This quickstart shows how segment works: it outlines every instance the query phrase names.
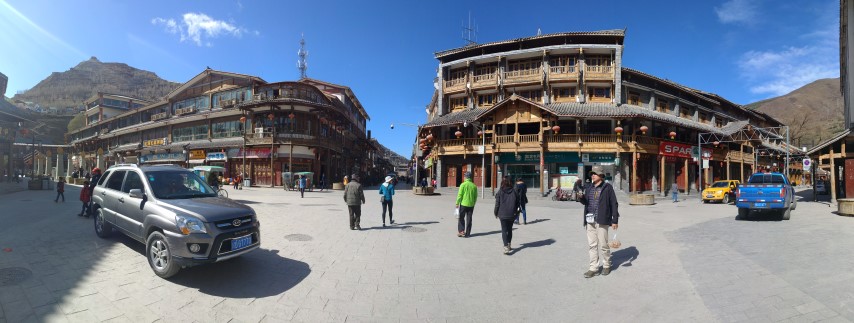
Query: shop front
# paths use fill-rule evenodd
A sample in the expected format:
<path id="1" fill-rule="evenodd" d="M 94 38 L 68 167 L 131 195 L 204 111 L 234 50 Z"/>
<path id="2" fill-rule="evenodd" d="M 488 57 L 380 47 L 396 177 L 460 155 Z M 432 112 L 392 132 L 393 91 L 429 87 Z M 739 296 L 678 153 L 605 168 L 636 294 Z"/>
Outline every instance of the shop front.
<path id="1" fill-rule="evenodd" d="M 189 158 L 188 163 L 191 167 L 195 166 L 202 165 L 205 163 L 206 159 L 206 154 L 204 150 L 200 149 L 196 149 L 194 150 L 190 150 L 189 153 Z"/>
<path id="2" fill-rule="evenodd" d="M 695 176 L 698 167 L 696 161 L 699 156 L 699 147 L 677 142 L 665 141 L 661 141 L 659 145 L 659 160 L 663 168 L 662 194 L 668 194 L 673 183 L 676 182 L 680 192 L 687 193 L 692 183 L 696 180 Z M 703 159 L 711 157 L 711 150 L 703 149 Z"/>
<path id="3" fill-rule="evenodd" d="M 258 186 L 269 186 L 277 180 L 272 167 L 270 158 L 271 152 L 270 148 L 234 148 L 228 150 L 227 158 L 232 161 L 229 173 L 240 173 L 241 168 L 245 165 L 244 173 L 248 174 L 251 181 L 251 185 Z"/>
<path id="4" fill-rule="evenodd" d="M 219 152 L 210 152 L 206 153 L 205 158 L 207 165 L 224 167 L 228 172 L 224 176 L 230 177 L 235 176 L 238 172 L 232 172 L 227 164 L 228 160 L 227 153 L 221 151 Z"/>
<path id="5" fill-rule="evenodd" d="M 498 172 L 497 177 L 509 176 L 512 180 L 521 179 L 525 181 L 529 188 L 537 188 L 541 187 L 541 170 L 547 179 L 546 188 L 567 187 L 572 187 L 572 185 L 578 177 L 579 164 L 580 160 L 578 153 L 574 152 L 546 152 L 542 159 L 539 152 L 521 152 L 519 153 L 498 153 L 494 156 Z"/>

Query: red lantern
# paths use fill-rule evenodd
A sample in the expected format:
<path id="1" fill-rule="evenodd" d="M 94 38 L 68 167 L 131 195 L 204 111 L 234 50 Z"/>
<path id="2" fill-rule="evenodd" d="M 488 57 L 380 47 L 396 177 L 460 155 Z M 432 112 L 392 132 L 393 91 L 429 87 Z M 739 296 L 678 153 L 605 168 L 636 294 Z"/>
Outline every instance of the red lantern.
<path id="1" fill-rule="evenodd" d="M 292 112 L 287 116 L 291 119 L 294 119 L 295 118 L 295 114 Z"/>
<path id="2" fill-rule="evenodd" d="M 274 119 L 274 115 L 275 114 L 271 113 L 267 115 L 268 119 L 272 121 Z"/>
<path id="3" fill-rule="evenodd" d="M 432 133 L 430 134 L 428 134 L 426 138 L 428 141 L 432 141 L 433 140 L 433 136 Z"/>
<path id="4" fill-rule="evenodd" d="M 644 125 L 645 126 L 641 126 L 640 129 L 642 133 L 643 134 L 645 135 L 649 128 L 648 127 Z"/>
<path id="5" fill-rule="evenodd" d="M 619 126 L 614 129 L 617 135 L 621 135 L 624 129 L 621 127 Z"/>
<path id="6" fill-rule="evenodd" d="M 669 134 L 671 139 L 675 139 L 676 133 L 675 131 L 671 131 Z"/>
<path id="7" fill-rule="evenodd" d="M 478 137 L 481 137 L 483 135 L 483 131 L 478 131 L 477 133 Z"/>
<path id="8" fill-rule="evenodd" d="M 28 135 L 28 131 L 29 133 L 28 129 L 21 129 L 20 131 L 23 136 L 24 136 Z"/>
<path id="9" fill-rule="evenodd" d="M 718 141 L 714 141 L 713 144 L 715 147 L 719 146 L 720 142 Z"/>
<path id="10" fill-rule="evenodd" d="M 556 125 L 552 127 L 552 131 L 553 130 L 555 134 L 558 134 L 561 128 L 559 127 L 561 126 Z"/>
<path id="11" fill-rule="evenodd" d="M 458 138 L 462 137 L 463 133 L 462 132 L 458 130 L 458 131 L 455 132 L 455 136 Z"/>
<path id="12" fill-rule="evenodd" d="M 247 117 L 243 116 L 239 119 L 241 123 L 245 123 L 246 119 L 246 118 Z"/>
<path id="13" fill-rule="evenodd" d="M 426 141 L 427 140 L 423 138 L 418 141 L 423 145 L 424 145 Z"/>

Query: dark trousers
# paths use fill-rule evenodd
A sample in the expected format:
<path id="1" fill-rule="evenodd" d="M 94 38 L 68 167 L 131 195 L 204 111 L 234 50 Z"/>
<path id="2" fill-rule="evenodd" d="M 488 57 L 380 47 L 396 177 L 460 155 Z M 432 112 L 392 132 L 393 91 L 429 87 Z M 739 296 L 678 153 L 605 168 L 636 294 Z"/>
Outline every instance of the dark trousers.
<path id="1" fill-rule="evenodd" d="M 82 205 L 81 215 L 88 215 L 89 213 L 89 203 L 87 202 L 83 202 Z"/>
<path id="2" fill-rule="evenodd" d="M 303 187 L 301 188 L 299 188 L 300 194 L 301 194 L 301 198 L 305 197 L 304 196 L 305 188 Z"/>
<path id="3" fill-rule="evenodd" d="M 393 222 L 393 200 L 383 200 L 382 205 L 382 214 L 383 224 L 385 224 L 386 209 L 388 209 L 389 219 L 390 222 Z"/>
<path id="4" fill-rule="evenodd" d="M 458 232 L 464 232 L 465 236 L 469 236 L 471 231 L 472 225 L 472 221 L 473 211 L 474 207 L 468 207 L 460 205 L 459 210 L 460 210 L 460 214 L 458 222 Z"/>
<path id="5" fill-rule="evenodd" d="M 62 197 L 62 201 L 65 202 L 64 192 L 59 192 L 58 190 L 57 195 L 55 201 L 56 203 L 59 200 L 60 196 Z"/>
<path id="6" fill-rule="evenodd" d="M 512 230 L 514 222 L 514 219 L 499 219 L 501 224 L 502 232 L 502 238 L 504 246 L 507 246 L 511 244 L 512 236 Z"/>
<path id="7" fill-rule="evenodd" d="M 361 205 L 348 205 L 348 206 L 350 225 L 351 230 L 357 226 L 360 226 L 361 209 Z"/>

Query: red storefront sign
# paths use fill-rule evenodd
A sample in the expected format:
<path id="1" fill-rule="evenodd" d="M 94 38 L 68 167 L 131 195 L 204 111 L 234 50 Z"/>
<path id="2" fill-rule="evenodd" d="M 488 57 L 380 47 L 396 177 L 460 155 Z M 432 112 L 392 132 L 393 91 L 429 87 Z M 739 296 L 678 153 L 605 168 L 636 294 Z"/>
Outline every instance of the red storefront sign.
<path id="1" fill-rule="evenodd" d="M 666 141 L 661 141 L 659 149 L 659 155 L 664 156 L 668 156 L 682 158 L 695 158 L 699 149 L 695 146 L 690 145 L 682 143 Z M 710 159 L 712 151 L 708 149 L 703 149 L 703 159 Z"/>

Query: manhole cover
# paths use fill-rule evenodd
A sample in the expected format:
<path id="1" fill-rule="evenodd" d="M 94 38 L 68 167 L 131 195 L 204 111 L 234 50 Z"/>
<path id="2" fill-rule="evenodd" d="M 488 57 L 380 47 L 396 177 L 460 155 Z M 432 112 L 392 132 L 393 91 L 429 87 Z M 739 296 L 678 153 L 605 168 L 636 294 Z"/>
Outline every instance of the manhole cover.
<path id="1" fill-rule="evenodd" d="M 312 237 L 308 235 L 302 234 L 289 234 L 291 235 L 286 235 L 284 238 L 290 241 L 311 241 Z"/>
<path id="2" fill-rule="evenodd" d="M 418 233 L 425 232 L 428 230 L 423 228 L 417 227 L 407 227 L 402 229 L 402 230 L 406 232 L 413 232 Z"/>
<path id="3" fill-rule="evenodd" d="M 16 267 L 12 267 L 8 268 L 4 268 L 0 269 L 0 287 L 5 286 L 9 286 L 16 285 L 27 280 L 32 276 L 32 272 L 26 268 Z"/>

